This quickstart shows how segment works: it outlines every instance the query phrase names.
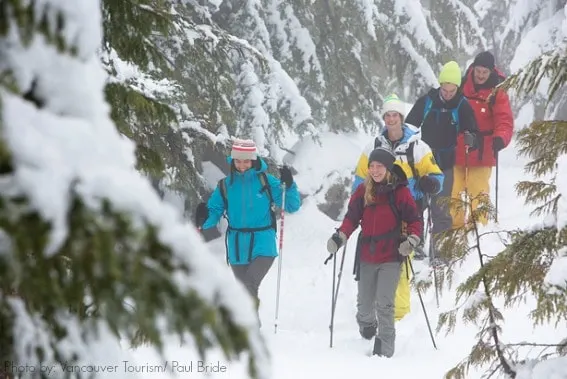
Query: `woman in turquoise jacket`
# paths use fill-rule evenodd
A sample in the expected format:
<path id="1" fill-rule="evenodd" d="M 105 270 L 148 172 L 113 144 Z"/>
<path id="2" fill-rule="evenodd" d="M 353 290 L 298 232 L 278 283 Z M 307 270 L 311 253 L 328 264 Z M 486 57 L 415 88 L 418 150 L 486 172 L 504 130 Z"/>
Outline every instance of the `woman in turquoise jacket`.
<path id="1" fill-rule="evenodd" d="M 227 253 L 227 260 L 237 278 L 246 288 L 259 305 L 258 292 L 260 284 L 278 255 L 276 243 L 276 232 L 277 226 L 275 218 L 274 207 L 281 207 L 283 193 L 285 193 L 285 211 L 289 213 L 297 212 L 301 205 L 300 196 L 290 170 L 285 166 L 280 169 L 280 180 L 267 173 L 267 164 L 258 156 L 254 142 L 249 140 L 235 140 L 228 161 L 231 167 L 231 173 L 220 181 L 206 204 L 202 203 L 197 207 L 196 222 L 199 229 L 208 229 L 216 226 L 224 214 L 228 220 L 228 226 L 225 238 Z M 284 191 L 281 186 L 286 185 Z"/>

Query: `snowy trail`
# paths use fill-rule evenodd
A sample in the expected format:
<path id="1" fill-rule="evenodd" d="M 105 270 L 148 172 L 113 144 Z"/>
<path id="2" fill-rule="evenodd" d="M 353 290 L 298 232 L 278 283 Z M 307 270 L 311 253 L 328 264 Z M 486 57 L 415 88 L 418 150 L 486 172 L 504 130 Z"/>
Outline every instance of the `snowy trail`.
<path id="1" fill-rule="evenodd" d="M 352 275 L 354 240 L 349 241 L 335 317 L 334 347 L 329 349 L 329 329 L 331 306 L 332 261 L 327 265 L 322 264 L 327 256 L 326 240 L 339 224 L 320 212 L 313 198 L 306 198 L 299 213 L 286 215 L 278 331 L 274 334 L 278 261 L 274 263 L 260 290 L 262 330 L 272 354 L 273 379 L 325 377 L 331 379 L 375 373 L 385 377 L 408 377 L 441 378 L 445 372 L 467 356 L 475 340 L 477 329 L 474 325 L 464 325 L 461 320 L 453 333 L 446 336 L 444 330 L 435 335 L 438 351 L 433 348 L 417 293 L 412 291 L 412 312 L 397 324 L 397 343 L 395 357 L 389 359 L 370 356 L 373 342 L 364 340 L 359 336 L 355 320 L 356 302 L 356 284 Z M 523 226 L 530 221 L 522 199 L 515 195 L 514 186 L 523 176 L 523 162 L 515 156 L 515 148 L 512 144 L 501 156 L 499 192 L 500 226 L 490 225 L 485 230 Z M 456 282 L 450 290 L 445 290 L 437 308 L 433 288 L 422 295 L 434 333 L 439 313 L 454 307 L 454 287 L 479 267 L 477 256 L 471 256 L 456 274 Z M 532 329 L 532 322 L 524 316 L 527 311 L 504 312 L 507 321 L 503 337 L 518 341 L 536 333 L 539 342 L 552 341 L 557 332 L 550 328 Z M 188 347 L 182 347 L 177 343 L 171 343 L 165 357 L 170 360 L 176 359 L 184 362 L 197 361 L 197 354 Z M 226 372 L 209 376 L 215 378 L 233 378 L 244 377 L 243 364 L 229 363 L 216 353 L 208 359 L 228 366 Z M 355 143 L 352 150 L 347 152 L 335 169 L 347 170 L 354 165 L 360 149 Z M 135 354 L 138 363 L 158 362 L 151 351 L 141 348 Z M 486 248 L 494 253 L 502 247 L 496 235 L 486 238 Z M 224 241 L 219 239 L 210 243 L 211 250 L 222 256 L 224 252 Z M 310 178 L 298 176 L 297 180 L 300 185 L 309 185 L 308 180 L 320 180 L 310 173 Z M 332 146 L 322 152 L 320 147 L 314 146 L 318 154 L 331 157 L 333 153 Z M 472 379 L 481 377 L 482 371 L 471 370 L 467 377 Z M 206 377 L 192 372 L 178 375 L 181 377 Z M 491 181 L 491 196 L 494 197 L 495 171 Z M 525 335 L 518 334 L 518 330 L 524 331 Z M 161 377 L 153 373 L 152 378 Z"/>

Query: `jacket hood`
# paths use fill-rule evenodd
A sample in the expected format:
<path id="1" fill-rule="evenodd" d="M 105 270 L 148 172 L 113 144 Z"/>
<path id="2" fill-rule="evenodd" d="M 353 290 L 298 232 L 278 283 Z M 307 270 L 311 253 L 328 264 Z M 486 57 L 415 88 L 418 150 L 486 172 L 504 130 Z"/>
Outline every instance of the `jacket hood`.
<path id="1" fill-rule="evenodd" d="M 399 142 L 403 144 L 407 143 L 408 144 L 417 140 L 421 140 L 421 129 L 411 124 L 404 123 L 402 127 L 403 135 L 402 139 Z M 387 141 L 387 135 L 388 133 L 385 127 L 382 133 L 382 137 Z"/>
<path id="2" fill-rule="evenodd" d="M 406 175 L 403 169 L 399 164 L 395 163 L 391 171 L 392 174 L 397 178 L 396 183 L 396 187 L 399 186 L 404 186 L 408 184 L 408 180 Z"/>
<path id="3" fill-rule="evenodd" d="M 266 172 L 268 168 L 268 166 L 264 160 L 262 158 L 258 157 L 256 160 L 252 161 L 252 168 L 243 173 L 238 172 L 235 168 L 232 157 L 228 155 L 227 160 L 227 161 L 230 166 L 231 170 L 231 174 L 233 173 L 237 175 L 244 175 L 248 173 L 253 171 L 256 173 Z"/>

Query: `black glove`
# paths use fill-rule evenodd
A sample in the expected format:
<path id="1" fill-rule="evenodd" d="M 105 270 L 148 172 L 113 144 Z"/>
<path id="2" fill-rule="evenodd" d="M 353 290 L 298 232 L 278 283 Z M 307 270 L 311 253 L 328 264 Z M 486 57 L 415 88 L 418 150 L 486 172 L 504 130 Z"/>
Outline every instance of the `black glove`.
<path id="1" fill-rule="evenodd" d="M 209 215 L 209 211 L 206 204 L 202 202 L 197 206 L 195 218 L 195 223 L 197 227 L 201 228 L 206 220 L 207 220 Z"/>
<path id="2" fill-rule="evenodd" d="M 504 149 L 505 145 L 503 139 L 500 137 L 494 137 L 492 140 L 492 146 L 495 157 L 496 156 L 500 150 Z"/>
<path id="3" fill-rule="evenodd" d="M 286 185 L 286 188 L 290 188 L 293 183 L 293 178 L 292 174 L 290 170 L 287 166 L 283 166 L 280 170 L 280 181 Z"/>
<path id="4" fill-rule="evenodd" d="M 476 141 L 476 136 L 472 133 L 468 131 L 465 131 L 464 134 L 464 142 L 465 146 L 469 146 L 469 151 L 472 150 L 474 150 L 478 148 Z"/>
<path id="5" fill-rule="evenodd" d="M 440 188 L 440 184 L 438 180 L 429 176 L 426 175 L 419 178 L 418 183 L 418 187 L 422 192 L 432 194 L 439 192 Z"/>

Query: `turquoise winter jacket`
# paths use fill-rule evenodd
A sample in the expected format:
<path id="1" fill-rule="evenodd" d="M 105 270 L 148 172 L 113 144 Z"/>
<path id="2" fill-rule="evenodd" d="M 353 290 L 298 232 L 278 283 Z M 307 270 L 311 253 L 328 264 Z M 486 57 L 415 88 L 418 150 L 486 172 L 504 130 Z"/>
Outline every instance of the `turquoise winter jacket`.
<path id="1" fill-rule="evenodd" d="M 262 191 L 262 185 L 258 174 L 267 170 L 267 164 L 259 158 L 260 162 L 260 169 L 254 167 L 242 173 L 232 169 L 230 175 L 223 179 L 225 181 L 228 206 L 227 218 L 229 226 L 227 230 L 226 241 L 228 264 L 233 265 L 248 264 L 258 256 L 277 257 L 278 253 L 276 243 L 276 231 L 272 228 L 268 228 L 272 223 L 269 197 L 266 191 Z M 217 225 L 226 208 L 218 185 L 207 202 L 209 216 L 203 225 L 203 229 L 208 229 Z M 285 211 L 289 213 L 297 212 L 301 205 L 301 200 L 297 186 L 295 182 L 285 192 Z M 270 174 L 266 173 L 267 181 L 270 187 L 275 205 L 281 209 L 282 195 L 281 183 L 279 179 Z M 243 231 L 237 229 L 264 229 L 257 231 Z M 232 168 L 232 160 L 229 156 L 227 160 Z"/>

